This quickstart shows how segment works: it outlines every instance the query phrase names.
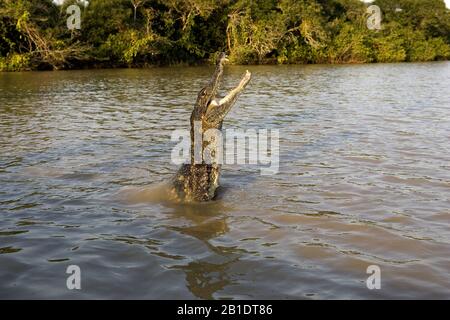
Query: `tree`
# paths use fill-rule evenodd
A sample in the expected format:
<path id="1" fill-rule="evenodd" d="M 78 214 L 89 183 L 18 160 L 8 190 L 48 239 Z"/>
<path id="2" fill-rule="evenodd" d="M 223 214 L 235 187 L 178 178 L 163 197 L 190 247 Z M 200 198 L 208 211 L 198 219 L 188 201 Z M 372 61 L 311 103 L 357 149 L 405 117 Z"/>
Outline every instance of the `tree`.
<path id="1" fill-rule="evenodd" d="M 139 7 L 144 4 L 147 0 L 130 0 L 133 6 L 134 10 L 134 21 L 136 24 L 137 15 L 137 11 L 138 7 Z"/>
<path id="2" fill-rule="evenodd" d="M 213 60 L 218 51 L 228 51 L 231 61 L 238 64 L 265 63 L 349 63 L 415 61 L 428 61 L 450 59 L 450 11 L 446 8 L 443 0 L 377 0 L 373 3 L 381 7 L 383 14 L 382 29 L 378 31 L 367 30 L 367 5 L 359 0 L 260 0 L 256 1 L 238 0 L 90 0 L 87 7 L 82 0 L 65 0 L 62 5 L 57 5 L 51 0 L 0 0 L 0 70 L 62 69 L 88 66 L 123 67 L 133 67 L 153 64 L 196 63 Z M 72 4 L 79 4 L 82 12 L 82 30 L 68 30 L 66 8 Z"/>

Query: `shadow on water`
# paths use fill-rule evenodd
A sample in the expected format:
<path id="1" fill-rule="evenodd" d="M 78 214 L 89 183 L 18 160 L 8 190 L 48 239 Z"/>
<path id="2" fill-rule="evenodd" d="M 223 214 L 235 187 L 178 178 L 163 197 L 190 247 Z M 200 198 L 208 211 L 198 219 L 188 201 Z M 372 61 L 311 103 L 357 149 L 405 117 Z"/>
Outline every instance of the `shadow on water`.
<path id="1" fill-rule="evenodd" d="M 214 240 L 225 235 L 230 231 L 227 221 L 231 209 L 222 198 L 226 188 L 222 187 L 218 189 L 218 196 L 216 200 L 206 203 L 183 203 L 176 201 L 170 193 L 170 189 L 168 183 L 160 183 L 150 186 L 135 188 L 125 188 L 120 193 L 120 198 L 131 204 L 146 203 L 160 204 L 169 210 L 169 224 L 164 227 L 181 235 L 192 237 L 200 241 L 208 249 L 202 257 L 185 264 L 172 266 L 171 269 L 182 270 L 186 275 L 186 286 L 194 296 L 203 299 L 214 299 L 213 295 L 232 283 L 227 271 L 230 266 L 239 260 L 242 253 L 241 249 L 214 244 Z"/>

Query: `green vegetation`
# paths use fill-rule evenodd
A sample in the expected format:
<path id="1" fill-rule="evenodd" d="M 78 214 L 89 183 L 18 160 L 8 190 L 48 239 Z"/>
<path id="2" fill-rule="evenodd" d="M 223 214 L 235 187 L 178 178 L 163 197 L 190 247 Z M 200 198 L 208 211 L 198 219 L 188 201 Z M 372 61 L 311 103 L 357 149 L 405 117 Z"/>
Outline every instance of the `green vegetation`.
<path id="1" fill-rule="evenodd" d="M 367 5 L 358 0 L 260 0 L 256 1 L 240 0 L 93 0 L 85 7 L 82 1 L 67 0 L 61 5 L 57 5 L 51 0 L 0 0 L 0 70 L 4 71 L 83 68 L 88 67 L 138 67 L 142 66 L 185 63 L 190 64 L 212 61 L 217 52 L 225 50 L 235 64 L 352 63 L 446 60 L 450 58 L 450 11 L 446 8 L 443 0 L 378 0 L 374 2 L 383 12 L 382 30 L 368 30 L 367 24 Z M 81 9 L 81 29 L 68 30 L 66 22 L 69 17 L 65 10 L 72 4 L 78 4 Z"/>

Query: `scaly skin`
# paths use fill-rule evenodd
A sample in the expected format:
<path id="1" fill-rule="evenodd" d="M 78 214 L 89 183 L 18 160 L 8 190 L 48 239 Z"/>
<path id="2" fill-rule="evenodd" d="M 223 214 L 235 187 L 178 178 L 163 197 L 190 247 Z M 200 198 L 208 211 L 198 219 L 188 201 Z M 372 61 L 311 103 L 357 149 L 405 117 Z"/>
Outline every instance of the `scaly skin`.
<path id="1" fill-rule="evenodd" d="M 194 137 L 196 136 L 194 122 L 201 123 L 201 132 L 205 132 L 209 129 L 216 129 L 221 130 L 224 118 L 236 102 L 238 97 L 251 79 L 251 73 L 247 71 L 237 87 L 230 91 L 227 96 L 217 101 L 216 97 L 220 82 L 223 72 L 224 64 L 227 60 L 226 55 L 222 52 L 218 58 L 215 71 L 211 80 L 199 93 L 195 106 L 190 118 L 191 126 L 191 162 L 188 164 L 183 164 L 172 180 L 173 190 L 177 198 L 182 201 L 191 202 L 203 202 L 212 200 L 216 195 L 216 191 L 219 185 L 219 179 L 221 167 L 220 164 L 206 163 L 203 157 L 203 151 L 209 143 L 202 142 L 201 161 L 194 162 Z"/>

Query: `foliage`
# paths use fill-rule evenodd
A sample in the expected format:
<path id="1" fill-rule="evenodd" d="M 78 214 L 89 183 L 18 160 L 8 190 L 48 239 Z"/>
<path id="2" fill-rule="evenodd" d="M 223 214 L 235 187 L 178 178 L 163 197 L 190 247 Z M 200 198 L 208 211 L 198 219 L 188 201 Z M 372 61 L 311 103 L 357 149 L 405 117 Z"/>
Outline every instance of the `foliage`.
<path id="1" fill-rule="evenodd" d="M 66 0 L 61 6 L 50 0 L 0 0 L 0 70 L 8 71 L 42 69 L 61 69 L 91 67 L 134 67 L 154 64 L 197 63 L 212 61 L 218 51 L 227 51 L 232 62 L 237 64 L 292 63 L 356 63 L 445 60 L 450 58 L 450 11 L 446 8 L 443 0 L 378 0 L 374 2 L 383 11 L 382 30 L 368 30 L 366 23 L 368 17 L 366 4 L 359 0 L 260 0 L 256 1 L 238 0 L 90 0 L 87 6 L 80 0 Z M 81 30 L 69 30 L 66 25 L 67 7 L 77 3 L 81 9 Z"/>

